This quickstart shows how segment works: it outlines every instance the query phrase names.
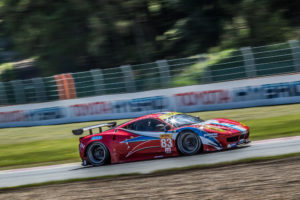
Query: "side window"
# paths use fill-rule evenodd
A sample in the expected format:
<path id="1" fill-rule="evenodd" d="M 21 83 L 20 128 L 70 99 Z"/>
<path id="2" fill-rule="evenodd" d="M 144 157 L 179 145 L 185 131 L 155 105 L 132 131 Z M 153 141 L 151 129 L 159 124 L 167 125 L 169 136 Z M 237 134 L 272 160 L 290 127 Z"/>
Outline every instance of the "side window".
<path id="1" fill-rule="evenodd" d="M 130 130 L 136 130 L 136 122 L 134 122 L 130 124 L 123 128 Z"/>
<path id="2" fill-rule="evenodd" d="M 158 132 L 163 132 L 164 130 L 164 126 L 166 126 L 166 125 L 165 123 L 161 121 L 156 119 L 152 119 L 151 124 L 153 128 L 153 131 Z"/>
<path id="3" fill-rule="evenodd" d="M 139 131 L 147 131 L 158 132 L 162 131 L 162 127 L 156 126 L 159 124 L 164 124 L 164 123 L 156 119 L 152 119 L 148 118 L 150 119 L 139 120 L 141 121 L 136 122 L 136 130 Z"/>

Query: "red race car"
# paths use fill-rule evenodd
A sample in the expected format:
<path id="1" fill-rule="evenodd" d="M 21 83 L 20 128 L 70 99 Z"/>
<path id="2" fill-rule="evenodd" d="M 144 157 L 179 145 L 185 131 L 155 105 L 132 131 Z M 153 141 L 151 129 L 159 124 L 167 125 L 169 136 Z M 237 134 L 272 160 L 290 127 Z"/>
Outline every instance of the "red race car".
<path id="1" fill-rule="evenodd" d="M 80 156 L 84 165 L 90 164 L 96 166 L 102 165 L 106 163 L 116 163 L 174 156 L 180 155 L 194 155 L 201 151 L 215 151 L 233 148 L 250 142 L 249 137 L 249 127 L 239 122 L 227 119 L 221 118 L 205 121 L 197 117 L 181 113 L 173 112 L 159 112 L 161 113 L 151 114 L 137 118 L 117 126 L 115 122 L 106 123 L 74 130 L 72 131 L 74 135 L 80 135 L 85 131 L 89 130 L 90 134 L 79 139 L 80 142 L 79 147 Z M 99 128 L 99 133 L 93 134 L 92 129 Z M 108 127 L 111 129 L 102 132 L 102 127 Z"/>

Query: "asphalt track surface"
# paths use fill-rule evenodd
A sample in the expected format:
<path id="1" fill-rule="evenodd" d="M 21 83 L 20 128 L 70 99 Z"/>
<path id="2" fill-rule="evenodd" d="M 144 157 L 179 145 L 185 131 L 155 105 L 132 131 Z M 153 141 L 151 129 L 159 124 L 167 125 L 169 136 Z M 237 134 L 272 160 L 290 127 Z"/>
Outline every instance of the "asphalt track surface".
<path id="1" fill-rule="evenodd" d="M 109 165 L 98 167 L 83 167 L 80 163 L 76 163 L 48 166 L 0 171 L 0 188 L 30 184 L 78 178 L 82 178 L 111 175 L 135 173 L 149 173 L 158 170 L 172 168 L 189 166 L 203 164 L 213 164 L 222 162 L 233 161 L 247 158 L 280 155 L 284 154 L 300 152 L 300 136 L 257 141 L 252 143 L 245 147 L 229 150 L 211 153 L 207 153 L 191 156 L 183 156 L 171 158 L 135 162 L 120 164 Z"/>

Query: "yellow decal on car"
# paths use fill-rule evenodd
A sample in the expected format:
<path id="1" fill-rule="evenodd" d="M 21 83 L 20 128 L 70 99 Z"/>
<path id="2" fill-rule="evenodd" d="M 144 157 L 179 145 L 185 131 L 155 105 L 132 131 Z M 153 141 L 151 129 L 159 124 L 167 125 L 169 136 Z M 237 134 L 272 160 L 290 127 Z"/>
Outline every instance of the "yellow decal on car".
<path id="1" fill-rule="evenodd" d="M 226 132 L 226 130 L 219 128 L 216 127 L 211 125 L 204 125 L 204 128 L 219 132 L 223 132 L 222 133 Z"/>
<path id="2" fill-rule="evenodd" d="M 168 118 L 174 115 L 182 114 L 183 113 L 175 112 L 169 112 L 171 113 L 167 113 L 160 116 L 159 118 L 163 120 Z"/>

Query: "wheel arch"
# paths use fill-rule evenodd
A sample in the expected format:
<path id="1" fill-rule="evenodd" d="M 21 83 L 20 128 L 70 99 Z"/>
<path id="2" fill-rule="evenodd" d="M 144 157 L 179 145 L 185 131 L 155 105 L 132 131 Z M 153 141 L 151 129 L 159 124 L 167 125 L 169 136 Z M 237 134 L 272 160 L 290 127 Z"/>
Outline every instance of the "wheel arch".
<path id="1" fill-rule="evenodd" d="M 101 143 L 107 148 L 109 154 L 109 158 L 108 160 L 110 164 L 111 162 L 112 157 L 111 154 L 111 145 L 108 145 L 104 142 L 100 140 L 90 140 L 87 144 L 84 150 L 84 157 L 87 157 L 87 151 L 90 145 L 91 145 L 96 142 L 100 142 Z"/>
<path id="2" fill-rule="evenodd" d="M 186 128 L 179 129 L 177 130 L 178 134 L 176 134 L 175 142 L 176 146 L 177 150 L 178 149 L 177 142 L 177 140 L 180 134 L 184 134 L 186 132 L 192 132 L 196 134 L 197 135 L 198 135 L 200 141 L 202 145 L 201 144 L 200 150 L 202 153 L 203 149 L 203 142 L 201 138 L 202 137 L 204 137 L 204 135 L 206 132 L 202 130 L 196 128 L 190 127 L 184 127 Z"/>
<path id="3" fill-rule="evenodd" d="M 206 132 L 202 130 L 196 128 L 190 127 L 186 127 L 184 128 L 179 129 L 175 132 L 177 132 L 176 136 L 175 141 L 177 141 L 178 136 L 183 133 L 186 132 L 190 131 L 193 132 L 198 135 L 202 143 L 201 137 L 204 137 L 204 135 Z"/>

